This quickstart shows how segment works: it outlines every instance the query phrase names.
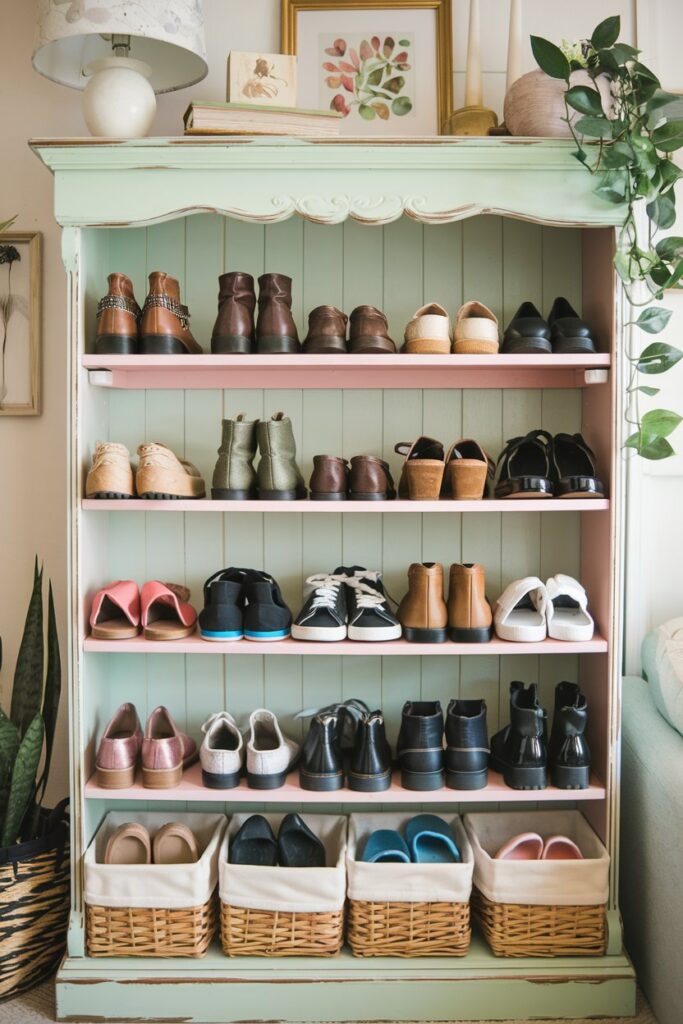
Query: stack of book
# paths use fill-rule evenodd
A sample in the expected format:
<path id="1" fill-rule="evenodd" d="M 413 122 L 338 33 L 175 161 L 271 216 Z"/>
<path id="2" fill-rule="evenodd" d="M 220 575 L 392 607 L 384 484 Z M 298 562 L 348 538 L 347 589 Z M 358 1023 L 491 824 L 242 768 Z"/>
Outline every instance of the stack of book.
<path id="1" fill-rule="evenodd" d="M 339 136 L 342 115 L 335 111 L 309 110 L 291 107 L 262 106 L 234 103 L 192 102 L 184 115 L 185 135 L 264 135 L 315 138 L 333 138 Z"/>

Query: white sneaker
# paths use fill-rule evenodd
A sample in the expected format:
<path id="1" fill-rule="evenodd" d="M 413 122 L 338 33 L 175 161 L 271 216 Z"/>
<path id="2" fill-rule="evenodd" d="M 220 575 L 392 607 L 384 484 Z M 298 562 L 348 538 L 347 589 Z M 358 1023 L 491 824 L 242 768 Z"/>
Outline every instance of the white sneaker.
<path id="1" fill-rule="evenodd" d="M 281 787 L 285 782 L 288 774 L 293 768 L 299 754 L 299 745 L 283 735 L 276 717 L 273 713 L 265 709 L 257 709 L 251 713 L 249 724 L 249 733 L 246 749 L 247 784 L 252 789 L 273 789 Z"/>
<path id="2" fill-rule="evenodd" d="M 546 586 L 548 599 L 546 608 L 548 636 L 555 639 L 572 642 L 582 642 L 592 639 L 594 632 L 594 621 L 587 609 L 587 595 L 585 589 L 576 579 L 564 574 L 557 574 L 547 580 Z"/>
<path id="3" fill-rule="evenodd" d="M 547 635 L 547 614 L 548 596 L 545 585 L 538 577 L 530 576 L 511 583 L 497 600 L 493 610 L 495 631 L 500 639 L 516 642 L 532 643 L 544 640 Z"/>
<path id="4" fill-rule="evenodd" d="M 214 789 L 228 789 L 236 787 L 239 783 L 242 766 L 244 762 L 244 745 L 243 738 L 232 715 L 226 711 L 214 713 L 201 727 L 205 736 L 200 748 L 200 759 L 203 783 L 206 787 Z"/>

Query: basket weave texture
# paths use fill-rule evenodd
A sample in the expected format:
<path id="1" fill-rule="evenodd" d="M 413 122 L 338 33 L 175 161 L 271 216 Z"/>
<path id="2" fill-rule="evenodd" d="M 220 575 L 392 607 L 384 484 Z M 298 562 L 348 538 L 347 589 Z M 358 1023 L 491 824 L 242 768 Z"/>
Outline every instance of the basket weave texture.
<path id="1" fill-rule="evenodd" d="M 337 955 L 341 951 L 344 927 L 344 911 L 303 913 L 262 910 L 237 907 L 221 902 L 221 935 L 223 951 L 228 956 L 262 956 L 269 957 L 292 956 L 312 956 L 329 957 Z"/>
<path id="2" fill-rule="evenodd" d="M 607 943 L 606 910 L 605 905 L 587 906 L 528 905 L 492 902 L 475 887 L 472 893 L 472 908 L 474 916 L 488 944 L 495 955 L 512 957 L 604 956 Z"/>
<path id="3" fill-rule="evenodd" d="M 187 957 L 200 958 L 206 954 L 216 929 L 216 900 L 212 899 L 201 905 L 193 908 L 174 909 L 156 908 L 114 908 L 86 904 L 87 953 L 91 957 L 124 956 Z"/>
<path id="4" fill-rule="evenodd" d="M 348 923 L 348 941 L 354 955 L 359 957 L 382 956 L 412 957 L 417 956 L 464 956 L 468 950 L 471 936 L 469 903 L 429 902 L 416 903 L 406 902 L 382 902 L 351 900 L 349 904 Z"/>

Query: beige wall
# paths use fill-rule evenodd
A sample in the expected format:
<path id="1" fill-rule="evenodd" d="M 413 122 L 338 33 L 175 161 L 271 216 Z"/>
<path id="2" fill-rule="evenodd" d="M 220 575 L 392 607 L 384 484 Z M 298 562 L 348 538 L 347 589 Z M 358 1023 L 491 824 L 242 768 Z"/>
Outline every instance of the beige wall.
<path id="1" fill-rule="evenodd" d="M 62 631 L 66 605 L 65 439 L 66 435 L 65 322 L 65 281 L 59 254 L 59 232 L 52 220 L 52 182 L 48 173 L 26 147 L 30 136 L 64 136 L 85 134 L 78 94 L 42 79 L 30 67 L 35 6 L 28 0 L 0 0 L 0 111 L 4 133 L 0 145 L 0 219 L 17 212 L 17 228 L 44 232 L 43 414 L 38 419 L 0 418 L 0 628 L 5 654 L 1 693 L 6 705 L 30 585 L 32 558 L 37 551 L 54 583 Z M 223 99 L 225 58 L 228 49 L 279 49 L 279 0 L 205 0 L 210 75 L 199 87 L 160 98 L 154 134 L 179 134 L 182 113 L 190 97 Z M 600 18 L 620 11 L 624 24 L 624 38 L 633 40 L 636 30 L 636 0 L 574 0 L 570 3 L 545 0 L 526 0 L 524 7 L 524 37 L 531 31 L 559 40 L 588 34 Z M 481 0 L 486 102 L 500 110 L 504 86 L 508 0 Z M 467 7 L 465 0 L 454 0 L 454 54 L 456 103 L 461 101 L 466 47 Z M 673 12 L 679 0 L 648 1 L 645 28 L 654 45 L 661 35 L 663 55 L 669 58 L 668 33 L 658 35 L 655 7 Z M 66 792 L 66 743 L 63 716 L 50 795 L 56 797 Z M 527 68 L 533 65 L 527 49 Z"/>

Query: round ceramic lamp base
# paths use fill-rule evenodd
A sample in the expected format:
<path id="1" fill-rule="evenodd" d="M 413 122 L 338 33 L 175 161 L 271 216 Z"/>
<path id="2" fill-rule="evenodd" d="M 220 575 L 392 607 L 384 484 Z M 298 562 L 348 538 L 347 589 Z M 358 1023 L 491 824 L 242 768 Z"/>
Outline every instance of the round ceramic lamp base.
<path id="1" fill-rule="evenodd" d="M 146 136 L 150 130 L 156 111 L 156 97 L 148 80 L 152 69 L 143 62 L 129 58 L 117 57 L 107 57 L 93 62 L 86 68 L 86 74 L 91 76 L 83 94 L 83 112 L 88 129 L 93 136 L 115 138 L 137 138 Z"/>

